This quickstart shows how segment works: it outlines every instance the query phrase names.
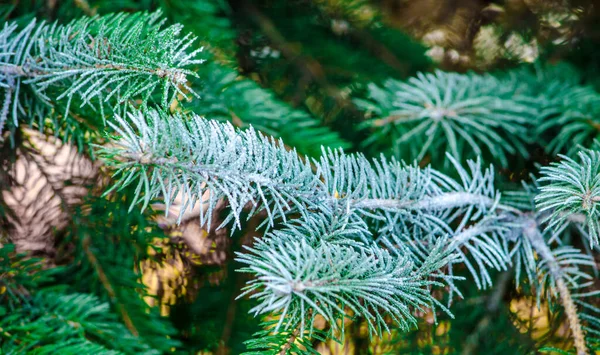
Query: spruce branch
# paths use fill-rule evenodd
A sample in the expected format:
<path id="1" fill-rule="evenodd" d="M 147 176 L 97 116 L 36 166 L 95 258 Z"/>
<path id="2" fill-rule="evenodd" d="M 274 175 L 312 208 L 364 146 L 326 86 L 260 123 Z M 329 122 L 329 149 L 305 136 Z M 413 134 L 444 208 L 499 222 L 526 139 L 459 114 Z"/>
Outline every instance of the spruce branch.
<path id="1" fill-rule="evenodd" d="M 115 120 L 117 124 L 109 123 L 119 135 L 114 144 L 98 148 L 99 156 L 115 169 L 116 181 L 112 189 L 119 189 L 131 184 L 137 184 L 135 203 L 143 202 L 146 207 L 155 198 L 165 199 L 167 207 L 179 193 L 184 194 L 180 216 L 200 201 L 207 205 L 200 216 L 202 223 L 208 221 L 211 211 L 219 199 L 226 198 L 232 212 L 224 223 L 234 220 L 238 227 L 242 210 L 250 210 L 252 214 L 264 210 L 268 216 L 266 221 L 271 227 L 277 219 L 285 221 L 287 215 L 312 211 L 319 206 L 335 210 L 334 214 L 349 214 L 361 220 L 365 219 L 379 225 L 376 229 L 383 236 L 416 228 L 435 233 L 454 231 L 449 225 L 460 217 L 463 225 L 495 210 L 499 196 L 493 185 L 493 169 L 482 169 L 480 162 L 470 162 L 468 171 L 451 159 L 460 177 L 460 182 L 432 169 L 407 165 L 394 159 L 370 160 L 361 155 L 348 155 L 336 150 L 325 150 L 319 160 L 304 161 L 293 151 L 288 151 L 281 142 L 270 139 L 252 130 L 236 131 L 231 125 L 208 121 L 196 116 L 168 115 L 161 111 L 131 112 L 126 120 L 117 116 Z"/>
<path id="2" fill-rule="evenodd" d="M 200 50 L 188 51 L 194 40 L 191 36 L 180 36 L 182 28 L 179 24 L 163 28 L 160 11 L 155 13 L 117 14 L 81 18 L 66 25 L 38 23 L 34 20 L 20 30 L 15 23 L 7 23 L 0 32 L 0 86 L 5 90 L 0 119 L 2 124 L 10 114 L 14 128 L 23 116 L 30 118 L 35 114 L 25 104 L 29 97 L 47 105 L 59 101 L 65 101 L 63 117 L 67 117 L 72 102 L 77 102 L 81 108 L 88 105 L 105 117 L 115 111 L 120 112 L 127 103 L 139 98 L 142 106 L 151 99 L 153 94 L 160 90 L 159 104 L 166 107 L 180 95 L 187 98 L 189 92 L 193 92 L 188 84 L 187 77 L 197 75 L 188 67 L 203 62 L 195 58 Z"/>
<path id="3" fill-rule="evenodd" d="M 537 207 L 541 212 L 548 211 L 549 213 L 545 220 L 549 222 L 547 227 L 556 230 L 562 230 L 567 224 L 580 222 L 585 228 L 585 234 L 588 238 L 590 244 L 593 248 L 599 244 L 600 224 L 600 212 L 599 208 L 600 198 L 600 151 L 585 150 L 578 153 L 579 161 L 560 155 L 563 160 L 541 169 L 542 176 L 539 181 L 545 183 L 540 189 L 540 193 L 536 198 Z"/>
<path id="4" fill-rule="evenodd" d="M 265 210 L 269 216 L 268 221 L 272 225 L 276 218 L 284 218 L 294 206 L 307 205 L 317 196 L 319 183 L 314 177 L 310 164 L 301 160 L 295 151 L 287 151 L 281 141 L 276 141 L 259 134 L 253 130 L 238 132 L 231 125 L 205 120 L 197 116 L 189 118 L 179 115 L 168 118 L 164 112 L 151 111 L 146 114 L 139 112 L 128 115 L 132 125 L 120 117 L 115 118 L 120 127 L 108 122 L 120 135 L 114 146 L 100 147 L 99 154 L 116 169 L 114 177 L 122 177 L 112 188 L 117 189 L 138 181 L 136 197 L 132 207 L 140 201 L 147 207 L 151 200 L 159 197 L 165 200 L 167 210 L 179 191 L 184 195 L 180 215 L 200 201 L 208 206 L 200 215 L 202 225 L 206 224 L 210 227 L 210 214 L 220 199 L 226 198 L 232 213 L 222 224 L 235 220 L 236 225 L 240 226 L 239 216 L 245 207 L 251 206 L 255 212 Z"/>
<path id="5" fill-rule="evenodd" d="M 275 329 L 292 330 L 297 324 L 301 324 L 301 333 L 312 328 L 312 324 L 306 324 L 310 314 L 323 316 L 334 328 L 338 327 L 336 320 L 345 318 L 348 307 L 354 316 L 366 319 L 371 333 L 381 334 L 382 330 L 390 331 L 382 311 L 386 312 L 399 327 L 405 331 L 416 325 L 416 318 L 411 314 L 410 307 L 423 311 L 427 308 L 439 307 L 448 312 L 430 293 L 430 288 L 442 284 L 425 279 L 447 264 L 455 256 L 443 250 L 443 241 L 438 244 L 420 267 L 416 267 L 408 258 L 394 257 L 387 251 L 371 244 L 366 244 L 339 239 L 334 241 L 319 236 L 344 231 L 338 223 L 327 223 L 325 234 L 322 229 L 312 230 L 311 225 L 303 226 L 304 221 L 297 221 L 308 237 L 299 238 L 298 227 L 285 228 L 259 239 L 246 253 L 237 253 L 237 260 L 247 265 L 239 271 L 253 273 L 257 277 L 249 283 L 241 297 L 247 294 L 259 300 L 259 304 L 252 311 L 258 314 L 272 312 L 281 313 L 279 323 Z M 350 236 L 350 240 L 359 240 L 365 237 Z"/>
<path id="6" fill-rule="evenodd" d="M 535 257 L 549 247 L 545 240 L 527 236 L 527 226 L 535 221 L 536 227 L 554 206 L 540 212 L 522 211 L 514 206 L 525 206 L 532 193 L 511 196 L 508 204 L 503 203 L 494 185 L 492 168 L 483 169 L 480 161 L 469 161 L 466 168 L 449 155 L 460 179 L 454 179 L 437 171 L 383 158 L 370 160 L 361 155 L 349 155 L 337 150 L 325 150 L 319 159 L 305 162 L 278 142 L 251 130 L 237 131 L 230 125 L 181 114 L 169 115 L 161 111 L 131 112 L 128 121 L 117 116 L 112 126 L 118 134 L 112 144 L 98 148 L 98 155 L 116 170 L 115 189 L 137 184 L 135 201 L 147 204 L 158 197 L 167 201 L 180 192 L 186 196 L 188 206 L 194 206 L 196 201 L 206 203 L 200 219 L 217 200 L 226 199 L 232 209 L 227 219 L 239 225 L 242 211 L 267 213 L 266 223 L 273 228 L 283 221 L 283 229 L 274 229 L 237 257 L 256 278 L 245 287 L 246 293 L 260 302 L 252 312 L 281 314 L 275 328 L 290 332 L 300 323 L 302 332 L 311 332 L 312 322 L 307 312 L 322 315 L 333 326 L 351 309 L 353 314 L 367 318 L 371 332 L 378 333 L 389 329 L 380 312 L 386 310 L 401 329 L 409 329 L 416 321 L 410 310 L 438 307 L 444 309 L 431 295 L 430 288 L 447 282 L 451 291 L 460 293 L 454 284 L 453 265 L 464 264 L 480 289 L 493 284 L 488 269 L 505 270 L 514 262 L 518 280 L 523 271 L 536 286 L 540 275 L 549 299 L 556 292 L 566 310 L 571 310 L 576 298 L 586 295 L 573 293 L 587 276 L 578 267 L 591 265 L 590 258 L 571 248 L 558 248 L 540 263 Z M 574 337 L 580 337 L 582 327 L 570 313 Z M 593 169 L 583 169 L 587 176 L 596 176 Z M 373 282 L 388 286 L 375 288 Z M 560 274 L 555 271 L 554 265 L 560 265 Z M 570 219 L 580 218 L 579 212 Z"/>
<path id="7" fill-rule="evenodd" d="M 371 161 L 360 155 L 347 155 L 339 151 L 326 150 L 319 160 L 304 162 L 292 151 L 286 150 L 281 143 L 269 139 L 252 130 L 236 131 L 231 125 L 208 121 L 196 116 L 168 115 L 159 111 L 131 113 L 128 120 L 114 118 L 120 126 L 109 123 L 119 135 L 113 144 L 98 148 L 98 155 L 115 169 L 117 178 L 114 189 L 137 183 L 135 201 L 147 204 L 157 197 L 167 202 L 179 192 L 185 194 L 189 207 L 200 201 L 206 204 L 200 218 L 205 222 L 211 204 L 225 197 L 231 208 L 229 219 L 239 225 L 242 210 L 266 211 L 268 223 L 273 227 L 277 219 L 285 222 L 288 215 L 298 214 L 302 216 L 303 232 L 289 227 L 284 234 L 295 235 L 284 246 L 270 243 L 281 242 L 283 232 L 275 230 L 265 240 L 262 249 L 251 249 L 251 257 L 244 254 L 238 257 L 249 264 L 266 266 L 265 260 L 279 260 L 280 270 L 268 269 L 271 284 L 257 282 L 250 285 L 252 292 L 265 287 L 266 291 L 258 294 L 263 303 L 254 311 L 259 313 L 278 310 L 291 300 L 294 293 L 317 287 L 316 291 L 344 289 L 344 284 L 321 285 L 318 279 L 299 283 L 286 278 L 302 270 L 290 269 L 289 259 L 299 260 L 297 265 L 310 265 L 321 270 L 325 278 L 336 272 L 328 263 L 313 263 L 325 254 L 350 270 L 360 266 L 368 275 L 382 268 L 402 279 L 404 269 L 394 269 L 397 261 L 413 265 L 408 269 L 429 270 L 419 275 L 436 276 L 450 283 L 454 278 L 441 275 L 431 264 L 442 268 L 454 258 L 439 264 L 431 262 L 432 255 L 455 252 L 465 246 L 473 256 L 484 280 L 488 280 L 487 267 L 505 269 L 508 261 L 506 247 L 502 240 L 504 229 L 490 223 L 483 216 L 494 213 L 499 204 L 499 196 L 493 185 L 493 170 L 482 170 L 480 162 L 470 162 L 468 171 L 462 167 L 454 159 L 460 182 L 429 168 L 423 169 L 393 160 L 380 159 Z M 360 244 L 371 245 L 373 239 L 368 231 L 374 225 L 380 241 L 396 235 L 413 236 L 424 233 L 431 239 L 414 253 L 401 256 L 408 249 L 394 248 L 393 257 L 381 248 L 370 249 Z M 333 301 L 319 300 L 318 304 L 313 300 L 312 308 L 332 322 L 340 310 Z M 317 222 L 319 212 L 345 223 Z M 385 326 L 377 317 L 365 313 L 372 322 L 371 329 Z M 327 241 L 327 247 L 303 242 L 309 235 L 313 241 Z M 391 305 L 378 298 L 374 306 L 399 307 L 398 301 Z M 393 308 L 400 315 L 413 319 L 404 307 Z M 414 322 L 398 318 L 397 322 L 406 330 Z M 340 225 L 338 232 L 325 232 L 324 225 Z M 360 261 L 379 260 L 385 264 L 355 264 Z M 355 243 L 347 246 L 334 243 L 331 238 L 347 243 L 353 239 Z M 358 313 L 360 303 L 347 301 Z M 477 228 L 465 229 L 469 224 L 482 221 Z M 296 322 L 305 317 L 294 314 L 291 318 Z M 446 237 L 457 236 L 457 242 L 448 242 Z M 255 274 L 266 276 L 260 269 L 252 269 Z M 408 243 L 421 243 L 413 237 Z M 370 287 L 367 279 L 363 279 L 365 287 Z M 470 266 L 471 273 L 476 274 L 475 268 Z M 296 312 L 303 307 L 294 305 Z M 290 249 L 300 254 L 289 254 Z M 354 264 L 343 264 L 351 259 Z M 425 306 L 418 302 L 414 306 Z"/>
<path id="8" fill-rule="evenodd" d="M 593 87 L 585 86 L 577 86 L 573 87 L 562 87 L 561 91 L 549 97 L 542 97 L 540 105 L 542 109 L 538 120 L 540 124 L 536 127 L 538 136 L 548 135 L 553 137 L 546 146 L 546 151 L 554 154 L 562 152 L 570 154 L 576 152 L 579 146 L 589 147 L 598 136 L 600 125 L 597 118 L 600 101 L 600 95 Z"/>
<path id="9" fill-rule="evenodd" d="M 536 116 L 532 122 L 536 123 L 529 133 L 536 136 L 546 152 L 551 154 L 566 153 L 570 154 L 576 153 L 580 146 L 589 147 L 598 136 L 600 125 L 597 119 L 600 96 L 591 85 L 582 85 L 583 79 L 581 73 L 574 67 L 566 63 L 543 64 L 539 62 L 532 66 L 526 66 L 508 71 L 499 75 L 508 90 L 525 102 L 536 111 Z"/>
<path id="10" fill-rule="evenodd" d="M 245 342 L 249 351 L 243 353 L 243 355 L 316 355 L 320 354 L 314 349 L 312 339 L 316 339 L 323 341 L 332 336 L 331 333 L 326 332 L 315 329 L 312 334 L 300 332 L 300 324 L 294 329 L 287 331 L 281 330 L 277 332 L 272 331 L 273 326 L 276 321 L 264 321 L 263 326 L 265 329 L 255 334 L 253 338 Z"/>
<path id="11" fill-rule="evenodd" d="M 7 354 L 33 353 L 40 354 L 52 354 L 58 351 L 62 354 L 70 354 L 87 353 L 113 355 L 129 353 L 133 351 L 147 355 L 153 355 L 161 353 L 150 347 L 137 337 L 131 335 L 125 327 L 118 322 L 117 318 L 111 311 L 108 303 L 101 302 L 98 298 L 90 294 L 70 293 L 63 289 L 59 288 L 54 290 L 38 290 L 31 298 L 30 304 L 17 310 L 0 320 L 0 327 L 8 337 L 0 343 L 0 349 Z M 0 334 L 0 339 L 5 337 Z"/>
<path id="12" fill-rule="evenodd" d="M 550 249 L 546 243 L 539 229 L 536 221 L 532 219 L 524 223 L 523 234 L 530 242 L 534 250 L 537 252 L 548 271 L 549 276 L 553 279 L 554 284 L 552 288 L 557 290 L 566 314 L 573 338 L 575 347 L 578 355 L 588 355 L 589 351 L 585 341 L 585 334 L 578 314 L 578 310 L 569 287 L 565 278 L 565 271 L 561 264 L 554 253 Z M 593 263 L 593 261 L 587 260 L 587 264 Z M 569 260 L 573 263 L 573 258 Z M 579 284 L 575 282 L 575 287 Z"/>
<path id="13" fill-rule="evenodd" d="M 489 75 L 468 74 L 464 75 L 437 71 L 432 74 L 420 74 L 404 83 L 389 78 L 381 88 L 371 83 L 368 88 L 368 100 L 355 99 L 355 103 L 373 117 L 366 125 L 374 129 L 374 134 L 366 142 L 371 144 L 388 140 L 396 153 L 411 152 L 406 158 L 420 160 L 429 153 L 436 162 L 442 160 L 446 151 L 459 160 L 463 160 L 488 153 L 504 166 L 508 164 L 507 155 L 519 154 L 528 157 L 523 138 L 529 123 L 533 118 L 536 111 L 527 107 L 525 103 L 512 97 L 512 93 L 506 89 L 504 81 Z"/>

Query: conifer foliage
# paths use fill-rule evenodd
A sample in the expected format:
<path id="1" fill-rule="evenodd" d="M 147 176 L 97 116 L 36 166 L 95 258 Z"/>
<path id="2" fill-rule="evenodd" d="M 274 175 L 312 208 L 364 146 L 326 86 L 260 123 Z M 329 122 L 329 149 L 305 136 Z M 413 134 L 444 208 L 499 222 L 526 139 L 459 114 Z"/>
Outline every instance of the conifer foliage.
<path id="1" fill-rule="evenodd" d="M 541 55 L 533 66 L 514 61 L 501 70 L 460 73 L 434 67 L 420 44 L 406 38 L 382 12 L 383 7 L 367 1 L 231 2 L 196 0 L 189 7 L 178 1 L 142 2 L 123 9 L 109 1 L 44 2 L 51 20 L 33 17 L 29 5 L 0 6 L 5 23 L 0 32 L 0 352 L 8 354 L 160 354 L 175 353 L 320 354 L 335 344 L 358 353 L 517 353 L 546 352 L 590 354 L 600 350 L 600 311 L 597 262 L 600 239 L 600 152 L 597 141 L 600 95 L 575 64 L 546 62 Z M 315 42 L 289 32 L 302 22 L 321 37 Z M 346 68 L 372 61 L 374 74 L 349 75 Z M 356 56 L 330 68 L 332 48 L 341 53 L 356 51 Z M 288 28 L 280 24 L 280 14 L 297 6 L 302 7 Z M 533 313 L 545 315 L 546 325 L 536 330 Z M 397 40 L 372 38 L 376 33 L 397 33 Z M 403 45 L 414 50 L 403 59 L 396 56 Z M 518 316 L 524 303 L 530 318 Z M 499 339 L 492 345 L 484 334 L 492 334 Z M 320 58 L 319 46 L 329 47 Z"/>

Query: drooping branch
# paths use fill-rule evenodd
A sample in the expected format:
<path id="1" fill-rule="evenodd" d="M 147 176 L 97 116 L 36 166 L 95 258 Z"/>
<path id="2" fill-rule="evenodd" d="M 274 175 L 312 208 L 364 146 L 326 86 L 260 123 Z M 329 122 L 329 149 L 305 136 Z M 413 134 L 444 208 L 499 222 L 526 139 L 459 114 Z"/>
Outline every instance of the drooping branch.
<path id="1" fill-rule="evenodd" d="M 523 224 L 523 234 L 529 241 L 542 260 L 546 262 L 550 274 L 556 282 L 556 287 L 563 305 L 572 334 L 576 350 L 578 355 L 588 355 L 589 351 L 586 345 L 585 336 L 575 303 L 568 287 L 565 281 L 563 273 L 559 264 L 546 243 L 539 229 L 537 222 L 531 218 Z"/>

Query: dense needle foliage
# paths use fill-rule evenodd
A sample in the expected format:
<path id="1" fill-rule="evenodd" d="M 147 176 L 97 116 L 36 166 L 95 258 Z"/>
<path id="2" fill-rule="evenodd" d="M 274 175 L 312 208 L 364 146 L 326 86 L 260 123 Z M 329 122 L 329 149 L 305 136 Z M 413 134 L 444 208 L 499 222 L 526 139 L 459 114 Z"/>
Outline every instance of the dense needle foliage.
<path id="1" fill-rule="evenodd" d="M 600 246 L 600 134 L 596 25 L 599 10 L 590 3 L 465 1 L 461 2 L 334 0 L 277 1 L 155 0 L 132 2 L 63 0 L 0 3 L 0 201 L 0 352 L 8 354 L 323 354 L 338 353 L 375 354 L 495 354 L 518 353 L 591 354 L 600 350 L 600 312 L 597 257 Z"/>

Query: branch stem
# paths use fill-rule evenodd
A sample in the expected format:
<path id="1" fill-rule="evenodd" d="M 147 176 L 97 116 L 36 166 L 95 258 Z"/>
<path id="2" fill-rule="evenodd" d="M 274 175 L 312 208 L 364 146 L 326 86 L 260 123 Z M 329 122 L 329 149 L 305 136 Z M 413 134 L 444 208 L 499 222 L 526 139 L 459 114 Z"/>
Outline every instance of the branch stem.
<path id="1" fill-rule="evenodd" d="M 111 70 L 144 73 L 151 75 L 155 75 L 161 78 L 168 78 L 174 83 L 179 84 L 187 82 L 185 72 L 186 71 L 177 69 L 147 68 L 140 68 L 115 64 L 107 63 L 105 64 L 92 64 L 84 66 L 60 67 L 53 69 L 44 69 L 46 70 L 33 69 L 27 66 L 22 66 L 10 64 L 0 64 L 0 73 L 1 73 L 10 78 L 18 77 L 33 78 L 40 76 L 46 76 L 54 74 L 58 72 L 73 72 L 72 75 L 78 74 L 84 71 L 93 70 L 103 70 L 101 69 Z"/>
<path id="2" fill-rule="evenodd" d="M 585 341 L 584 332 L 577 312 L 577 308 L 573 300 L 570 292 L 564 278 L 561 268 L 544 239 L 538 227 L 537 223 L 534 219 L 530 219 L 524 226 L 523 230 L 524 236 L 528 238 L 531 244 L 541 258 L 547 263 L 549 271 L 556 283 L 556 288 L 558 289 L 561 302 L 564 308 L 572 335 L 575 347 L 577 351 L 577 355 L 588 355 L 589 353 Z"/>
<path id="3" fill-rule="evenodd" d="M 102 284 L 106 290 L 109 296 L 113 300 L 117 300 L 117 295 L 108 277 L 104 271 L 97 258 L 91 249 L 91 239 L 89 235 L 86 235 L 82 241 L 82 247 L 85 253 L 88 260 L 95 270 Z M 133 335 L 137 337 L 139 333 L 134 324 L 131 318 L 124 307 L 120 302 L 116 305 L 121 315 L 126 326 Z"/>
<path id="4" fill-rule="evenodd" d="M 440 210 L 480 204 L 490 208 L 496 204 L 496 207 L 505 211 L 520 214 L 522 212 L 507 205 L 497 204 L 495 200 L 484 195 L 466 192 L 450 192 L 435 196 L 430 197 L 420 200 L 413 200 L 403 201 L 395 199 L 366 199 L 360 200 L 353 204 L 354 208 L 375 209 L 392 209 L 429 210 Z"/>
<path id="5" fill-rule="evenodd" d="M 7 83 L 8 87 L 7 86 L 5 90 L 4 101 L 0 113 L 0 135 L 2 134 L 4 127 L 6 121 L 8 116 L 9 108 L 12 102 L 12 97 L 14 89 L 13 90 L 14 82 L 14 78 L 8 75 L 7 79 Z"/>
<path id="6" fill-rule="evenodd" d="M 279 355 L 286 355 L 288 351 L 296 340 L 296 339 L 300 333 L 301 327 L 301 325 L 298 325 L 290 336 L 290 337 L 279 353 Z"/>

